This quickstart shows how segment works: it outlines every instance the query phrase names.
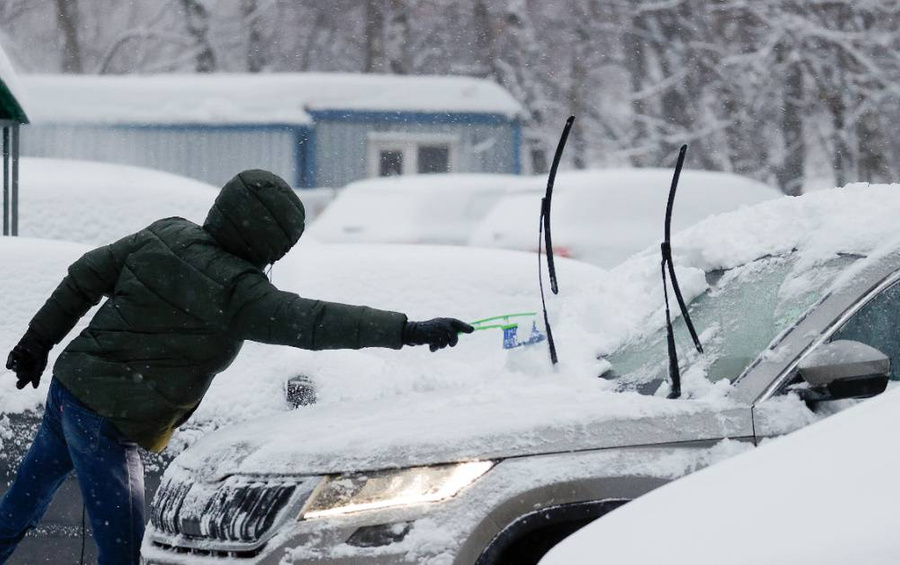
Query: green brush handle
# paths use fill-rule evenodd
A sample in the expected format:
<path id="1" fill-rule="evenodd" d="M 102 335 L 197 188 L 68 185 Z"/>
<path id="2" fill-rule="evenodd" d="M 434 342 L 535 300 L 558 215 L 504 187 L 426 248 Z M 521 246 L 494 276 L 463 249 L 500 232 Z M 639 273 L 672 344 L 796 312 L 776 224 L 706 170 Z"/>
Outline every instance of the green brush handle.
<path id="1" fill-rule="evenodd" d="M 470 323 L 476 331 L 499 328 L 505 329 L 519 325 L 516 323 L 509 324 L 509 320 L 513 318 L 533 318 L 537 315 L 536 312 L 526 312 L 524 313 L 516 313 L 496 316 L 475 321 Z M 502 320 L 506 322 L 502 324 L 496 324 L 480 325 L 491 321 Z"/>

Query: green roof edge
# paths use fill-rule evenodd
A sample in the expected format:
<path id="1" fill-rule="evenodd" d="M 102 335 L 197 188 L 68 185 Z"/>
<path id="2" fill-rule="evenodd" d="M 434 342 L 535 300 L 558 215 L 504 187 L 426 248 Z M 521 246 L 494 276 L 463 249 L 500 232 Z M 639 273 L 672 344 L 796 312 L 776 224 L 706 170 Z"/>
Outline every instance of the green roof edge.
<path id="1" fill-rule="evenodd" d="M 28 124 L 29 120 L 24 110 L 1 77 L 0 79 L 0 119 L 12 120 L 22 124 Z"/>

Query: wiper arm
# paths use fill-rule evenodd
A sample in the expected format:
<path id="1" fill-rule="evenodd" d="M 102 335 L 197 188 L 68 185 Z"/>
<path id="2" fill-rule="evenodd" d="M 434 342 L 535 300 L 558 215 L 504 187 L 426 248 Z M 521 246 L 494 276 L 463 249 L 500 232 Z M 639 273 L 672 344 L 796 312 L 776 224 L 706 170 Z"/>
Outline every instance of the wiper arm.
<path id="1" fill-rule="evenodd" d="M 680 149 L 668 198 L 665 218 L 664 235 L 664 240 L 661 244 L 661 270 L 665 303 L 665 308 L 669 365 L 669 375 L 672 387 L 668 398 L 673 399 L 681 397 L 681 380 L 669 303 L 667 284 L 667 273 L 668 273 L 682 316 L 689 331 L 697 351 L 703 354 L 703 349 L 696 331 L 690 317 L 678 283 L 673 264 L 671 248 L 671 221 L 675 196 L 688 145 L 683 145 Z"/>
<path id="2" fill-rule="evenodd" d="M 550 218 L 552 193 L 556 175 L 564 148 L 575 118 L 571 115 L 567 120 L 555 153 L 549 173 L 545 196 L 542 198 L 539 231 L 538 257 L 539 281 L 543 312 L 551 360 L 554 365 L 558 362 L 557 354 L 548 316 L 544 294 L 541 267 L 541 246 L 545 243 L 549 278 L 550 278 L 551 290 L 555 295 L 559 293 L 553 254 Z"/>

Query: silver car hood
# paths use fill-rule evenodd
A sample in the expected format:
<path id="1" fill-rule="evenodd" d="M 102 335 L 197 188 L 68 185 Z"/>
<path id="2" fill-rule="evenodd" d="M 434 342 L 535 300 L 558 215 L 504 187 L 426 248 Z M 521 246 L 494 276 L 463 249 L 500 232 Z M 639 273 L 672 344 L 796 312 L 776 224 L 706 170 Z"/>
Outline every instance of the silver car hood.
<path id="1" fill-rule="evenodd" d="M 411 395 L 370 403 L 314 406 L 225 428 L 207 435 L 177 458 L 175 463 L 202 480 L 213 481 L 235 474 L 317 475 L 416 466 L 470 460 L 493 459 L 561 452 L 753 436 L 749 408 L 721 399 L 714 401 L 668 400 L 629 393 L 570 391 L 558 387 L 531 391 L 514 391 L 500 397 L 482 398 L 476 394 L 446 395 Z"/>

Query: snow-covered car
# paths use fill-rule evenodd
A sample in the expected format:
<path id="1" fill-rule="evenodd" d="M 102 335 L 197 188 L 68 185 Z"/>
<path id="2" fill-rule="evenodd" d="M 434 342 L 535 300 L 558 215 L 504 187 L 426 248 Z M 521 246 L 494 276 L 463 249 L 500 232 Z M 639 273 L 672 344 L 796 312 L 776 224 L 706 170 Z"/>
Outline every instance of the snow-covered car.
<path id="1" fill-rule="evenodd" d="M 662 238 L 662 220 L 673 172 L 669 169 L 646 168 L 574 171 L 561 173 L 557 178 L 552 203 L 554 249 L 555 253 L 611 268 Z M 706 217 L 781 196 L 781 192 L 767 185 L 738 175 L 711 171 L 685 170 L 681 175 L 678 200 L 673 227 L 680 230 L 696 223 Z M 541 195 L 529 194 L 512 194 L 499 201 L 474 230 L 468 243 L 477 246 L 537 251 L 538 239 L 537 229 Z"/>
<path id="2" fill-rule="evenodd" d="M 480 221 L 503 196 L 511 192 L 538 192 L 545 181 L 537 177 L 496 174 L 423 174 L 365 180 L 349 184 L 310 227 L 310 233 L 320 241 L 338 243 L 398 243 L 465 244 Z"/>
<path id="3" fill-rule="evenodd" d="M 734 565 L 814 563 L 818 565 L 841 565 L 854 562 L 870 565 L 890 565 L 898 562 L 900 543 L 896 535 L 898 488 L 896 478 L 900 472 L 900 453 L 892 448 L 900 420 L 900 390 L 893 389 L 884 395 L 782 438 L 765 443 L 759 448 L 662 488 L 616 511 L 567 538 L 540 561 L 541 565 L 592 565 L 602 561 L 622 565 L 715 565 L 726 563 Z M 650 532 L 654 543 L 645 543 Z"/>
<path id="4" fill-rule="evenodd" d="M 202 223 L 219 190 L 209 184 L 170 173 L 138 167 L 87 161 L 24 157 L 20 165 L 20 236 L 60 240 L 97 245 L 104 245 L 136 231 L 163 217 L 178 216 Z"/>
<path id="5" fill-rule="evenodd" d="M 682 378 L 682 398 L 668 399 L 667 352 L 658 251 L 651 249 L 589 283 L 559 277 L 561 294 L 548 304 L 561 364 L 552 368 L 543 345 L 495 353 L 480 339 L 462 340 L 456 351 L 433 357 L 418 351 L 339 354 L 340 361 L 321 372 L 335 396 L 307 409 L 217 431 L 196 442 L 169 466 L 154 501 L 142 552 L 148 564 L 248 563 L 465 564 L 535 563 L 559 540 L 615 508 L 683 475 L 751 448 L 756 442 L 801 428 L 835 409 L 838 399 L 878 395 L 900 361 L 895 329 L 900 323 L 900 243 L 895 235 L 900 193 L 896 186 L 856 186 L 794 198 L 778 199 L 708 219 L 673 238 L 676 268 L 705 352 L 695 353 L 680 318 L 675 325 Z M 502 265 L 488 264 L 480 280 L 504 281 Z"/>

